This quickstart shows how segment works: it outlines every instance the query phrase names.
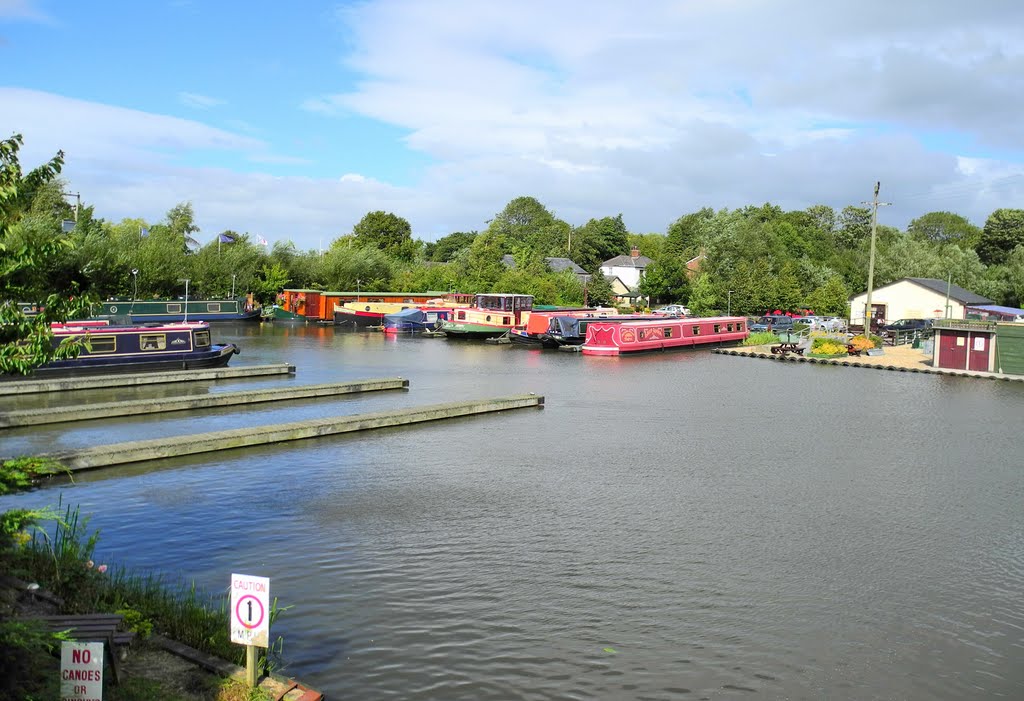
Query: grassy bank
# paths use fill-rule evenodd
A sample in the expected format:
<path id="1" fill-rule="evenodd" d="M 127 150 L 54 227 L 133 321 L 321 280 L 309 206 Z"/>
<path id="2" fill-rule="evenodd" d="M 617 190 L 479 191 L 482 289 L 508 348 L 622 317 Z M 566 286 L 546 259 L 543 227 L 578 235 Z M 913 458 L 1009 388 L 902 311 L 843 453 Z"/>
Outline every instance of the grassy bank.
<path id="1" fill-rule="evenodd" d="M 193 583 L 171 582 L 157 575 L 135 573 L 123 568 L 93 561 L 99 534 L 88 530 L 88 519 L 81 516 L 78 508 L 58 506 L 57 510 L 13 510 L 0 515 L 0 571 L 33 584 L 61 599 L 60 613 L 117 613 L 123 615 L 126 627 L 135 632 L 139 642 L 156 633 L 242 666 L 246 648 L 229 642 L 229 603 L 227 595 L 209 596 L 199 592 Z M 3 669 L 15 672 L 6 679 L 17 691 L 0 688 L 0 699 L 58 698 L 51 686 L 58 674 L 39 674 L 57 663 L 52 654 L 64 637 L 46 632 L 29 620 L 6 620 L 0 623 L 0 662 Z M 134 699 L 172 698 L 176 695 L 154 693 L 145 680 L 135 680 L 136 696 L 130 685 L 118 689 L 110 698 L 123 701 Z M 227 700 L 249 698 L 247 689 L 241 697 L 235 683 L 227 682 L 211 698 Z M 264 674 L 279 661 L 282 642 L 279 637 L 267 656 L 260 655 Z M 271 614 L 271 623 L 280 612 L 275 599 Z"/>

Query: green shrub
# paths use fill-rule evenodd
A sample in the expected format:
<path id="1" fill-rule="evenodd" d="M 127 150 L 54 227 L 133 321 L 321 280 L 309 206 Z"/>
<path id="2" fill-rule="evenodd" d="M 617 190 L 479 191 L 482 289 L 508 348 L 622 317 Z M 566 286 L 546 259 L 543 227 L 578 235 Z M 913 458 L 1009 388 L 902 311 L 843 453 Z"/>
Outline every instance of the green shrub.
<path id="1" fill-rule="evenodd" d="M 779 340 L 774 333 L 765 331 L 767 332 L 752 332 L 744 341 L 742 345 L 745 346 L 750 346 L 763 345 L 771 343 L 775 343 Z"/>
<path id="2" fill-rule="evenodd" d="M 831 337 L 817 337 L 813 339 L 809 355 L 819 357 L 830 357 L 843 356 L 847 354 L 846 344 L 842 340 Z"/>

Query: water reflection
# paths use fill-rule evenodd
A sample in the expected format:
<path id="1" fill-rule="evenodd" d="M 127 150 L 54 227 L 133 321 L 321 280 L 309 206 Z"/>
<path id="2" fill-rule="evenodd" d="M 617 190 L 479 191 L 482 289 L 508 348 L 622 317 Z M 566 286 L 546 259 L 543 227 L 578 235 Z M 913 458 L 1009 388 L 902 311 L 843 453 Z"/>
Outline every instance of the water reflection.
<path id="1" fill-rule="evenodd" d="M 410 379 L 410 391 L 103 422 L 4 433 L 4 446 L 66 447 L 532 391 L 546 395 L 546 408 L 151 463 L 85 476 L 58 491 L 93 514 L 105 558 L 192 578 L 210 590 L 221 589 L 232 570 L 270 576 L 275 595 L 296 606 L 279 621 L 292 664 L 287 671 L 338 698 L 455 699 L 879 698 L 938 699 L 1024 697 L 1024 673 L 1017 662 L 1024 639 L 1024 534 L 1019 385 L 846 368 L 760 362 L 696 352 L 616 359 L 369 333 L 335 333 L 330 327 L 254 325 L 224 328 L 223 335 L 243 348 L 233 365 L 293 362 L 296 377 L 261 379 L 256 385 L 324 382 L 400 375 Z M 56 503 L 57 488 L 0 499 L 0 508 Z M 236 390 L 237 383 L 215 383 L 201 391 Z"/>

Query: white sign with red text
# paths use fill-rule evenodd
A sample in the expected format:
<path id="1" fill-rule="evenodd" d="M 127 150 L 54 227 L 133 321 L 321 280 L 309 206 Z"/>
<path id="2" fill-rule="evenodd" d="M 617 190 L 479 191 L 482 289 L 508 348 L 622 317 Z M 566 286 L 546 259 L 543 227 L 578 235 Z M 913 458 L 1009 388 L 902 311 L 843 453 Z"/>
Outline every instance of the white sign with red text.
<path id="1" fill-rule="evenodd" d="M 257 646 L 267 648 L 269 643 L 269 578 L 235 574 L 231 574 L 231 642 L 240 644 Z"/>
<path id="2" fill-rule="evenodd" d="M 102 701 L 104 644 L 100 642 L 86 643 L 71 641 L 63 641 L 61 648 L 61 676 L 60 695 L 61 701 Z"/>

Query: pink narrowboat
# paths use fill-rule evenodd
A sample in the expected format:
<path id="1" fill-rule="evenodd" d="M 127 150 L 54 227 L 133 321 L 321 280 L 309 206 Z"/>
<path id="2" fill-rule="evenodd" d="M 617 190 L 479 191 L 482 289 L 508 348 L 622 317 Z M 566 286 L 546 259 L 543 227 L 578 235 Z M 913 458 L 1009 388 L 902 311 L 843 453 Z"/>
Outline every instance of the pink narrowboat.
<path id="1" fill-rule="evenodd" d="M 749 334 L 744 317 L 723 316 L 703 318 L 671 318 L 621 323 L 601 323 L 597 321 L 590 323 L 587 328 L 586 339 L 581 350 L 584 355 L 613 355 L 698 346 L 735 344 L 743 341 Z"/>

